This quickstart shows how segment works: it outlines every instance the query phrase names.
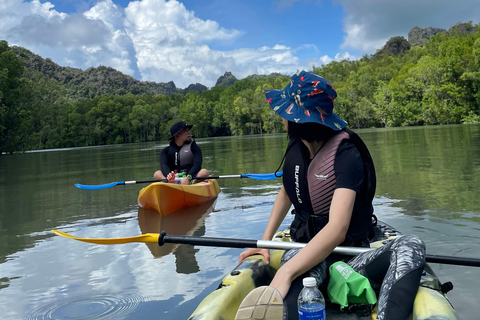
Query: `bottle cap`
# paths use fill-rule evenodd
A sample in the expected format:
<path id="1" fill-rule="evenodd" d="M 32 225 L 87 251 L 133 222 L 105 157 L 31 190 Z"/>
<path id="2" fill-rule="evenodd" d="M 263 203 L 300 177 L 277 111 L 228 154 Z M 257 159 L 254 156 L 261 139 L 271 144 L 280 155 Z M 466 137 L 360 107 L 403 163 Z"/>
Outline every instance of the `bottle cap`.
<path id="1" fill-rule="evenodd" d="M 311 287 L 315 287 L 316 285 L 316 279 L 312 277 L 307 277 L 303 279 L 303 285 L 306 286 Z"/>

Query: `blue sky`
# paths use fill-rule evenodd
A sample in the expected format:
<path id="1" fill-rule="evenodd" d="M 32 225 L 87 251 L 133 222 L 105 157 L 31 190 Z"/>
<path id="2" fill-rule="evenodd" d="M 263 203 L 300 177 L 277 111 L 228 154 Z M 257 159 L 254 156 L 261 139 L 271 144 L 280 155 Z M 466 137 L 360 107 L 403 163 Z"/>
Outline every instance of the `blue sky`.
<path id="1" fill-rule="evenodd" d="M 449 28 L 458 22 L 480 23 L 480 7 L 477 0 L 303 0 L 169 0 L 50 0 L 0 0 L 0 40 L 7 40 L 9 44 L 22 46 L 45 58 L 49 58 L 61 65 L 85 69 L 102 65 L 110 66 L 140 80 L 163 82 L 174 81 L 177 87 L 183 88 L 192 83 L 201 83 L 209 87 L 214 86 L 218 77 L 229 71 L 240 79 L 251 74 L 266 74 L 277 72 L 290 75 L 297 71 L 344 59 L 354 60 L 380 49 L 391 36 L 406 36 L 413 26 L 426 27 Z"/>

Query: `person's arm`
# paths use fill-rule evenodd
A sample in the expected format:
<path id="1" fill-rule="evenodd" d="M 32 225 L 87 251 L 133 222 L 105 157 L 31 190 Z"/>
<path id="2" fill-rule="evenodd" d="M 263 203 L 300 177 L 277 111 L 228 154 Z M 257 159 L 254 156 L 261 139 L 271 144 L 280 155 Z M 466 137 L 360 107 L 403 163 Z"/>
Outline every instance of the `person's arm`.
<path id="1" fill-rule="evenodd" d="M 263 235 L 261 240 L 271 240 L 277 231 L 287 214 L 292 204 L 283 186 L 283 184 L 278 194 L 273 205 L 270 217 Z"/>
<path id="2" fill-rule="evenodd" d="M 277 272 L 270 285 L 274 287 L 285 297 L 290 287 L 292 281 L 312 268 L 322 261 L 339 245 L 344 241 L 348 230 L 355 201 L 356 193 L 353 189 L 340 188 L 335 190 L 330 208 L 329 221 L 326 226 L 311 239 L 306 246 L 299 251 L 296 255 L 282 266 Z"/>
<path id="3" fill-rule="evenodd" d="M 197 144 L 192 142 L 193 144 L 191 150 L 193 154 L 194 158 L 194 160 L 192 168 L 188 171 L 187 175 L 192 175 L 190 176 L 195 177 L 200 170 L 202 169 L 203 157 L 201 149 Z"/>
<path id="4" fill-rule="evenodd" d="M 262 240 L 271 240 L 277 231 L 288 212 L 292 204 L 285 191 L 283 184 L 275 200 L 266 228 L 262 237 Z M 238 264 L 245 259 L 245 258 L 254 254 L 262 254 L 265 258 L 266 263 L 270 262 L 269 249 L 262 249 L 250 248 L 241 253 L 239 257 Z"/>
<path id="5" fill-rule="evenodd" d="M 166 178 L 170 172 L 174 171 L 169 167 L 168 160 L 168 153 L 169 147 L 165 147 L 160 153 L 159 159 L 160 163 L 160 169 L 162 173 Z"/>

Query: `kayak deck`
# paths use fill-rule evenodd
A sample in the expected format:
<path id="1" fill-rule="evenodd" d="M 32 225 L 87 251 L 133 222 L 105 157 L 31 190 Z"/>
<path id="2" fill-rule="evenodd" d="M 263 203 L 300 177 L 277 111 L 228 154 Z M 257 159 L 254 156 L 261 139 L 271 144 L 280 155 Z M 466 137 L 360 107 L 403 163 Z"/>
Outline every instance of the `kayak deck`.
<path id="1" fill-rule="evenodd" d="M 162 215 L 167 215 L 173 212 L 190 207 L 202 204 L 218 196 L 220 189 L 218 182 L 213 179 L 207 179 L 195 184 L 189 185 L 184 185 L 160 182 L 153 183 L 140 190 L 137 201 L 140 207 L 147 209 L 151 209 L 156 211 Z"/>
<path id="2" fill-rule="evenodd" d="M 248 257 L 231 272 L 224 277 L 218 288 L 207 296 L 199 305 L 189 318 L 189 320 L 208 320 L 220 319 L 225 320 L 229 319 L 233 320 L 240 304 L 248 293 L 256 287 L 269 284 L 279 266 L 284 250 L 270 250 L 271 260 L 270 264 L 265 263 L 263 256 L 257 255 Z M 456 320 L 457 316 L 455 311 L 445 295 L 441 290 L 441 284 L 432 269 L 426 265 L 414 303 L 414 308 L 411 319 L 425 320 L 429 319 Z M 365 314 L 365 310 L 360 309 L 347 312 L 340 311 L 339 307 L 330 303 L 327 298 L 327 319 L 376 319 L 375 308 L 372 314 Z M 371 244 L 372 248 L 381 247 L 383 241 L 401 235 L 398 231 L 383 223 L 379 222 L 375 230 L 375 236 Z M 291 241 L 289 231 L 284 230 L 277 233 L 273 240 L 277 241 Z"/>

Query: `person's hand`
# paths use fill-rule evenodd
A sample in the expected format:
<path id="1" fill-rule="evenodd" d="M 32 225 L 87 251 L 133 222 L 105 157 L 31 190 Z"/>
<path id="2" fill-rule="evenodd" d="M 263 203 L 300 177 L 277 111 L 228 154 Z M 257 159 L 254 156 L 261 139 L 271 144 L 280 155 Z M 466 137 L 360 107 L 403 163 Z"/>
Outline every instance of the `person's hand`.
<path id="1" fill-rule="evenodd" d="M 241 253 L 239 256 L 238 264 L 240 264 L 243 260 L 249 256 L 256 254 L 260 254 L 263 256 L 264 256 L 266 263 L 269 264 L 270 262 L 270 260 L 269 249 L 265 249 L 249 248 Z"/>
<path id="2" fill-rule="evenodd" d="M 186 177 L 184 179 L 183 177 L 180 181 L 181 184 L 184 185 L 188 185 L 190 184 L 190 180 Z"/>
<path id="3" fill-rule="evenodd" d="M 168 183 L 174 183 L 175 179 L 175 172 L 173 171 L 169 173 L 166 178 L 167 178 Z"/>

